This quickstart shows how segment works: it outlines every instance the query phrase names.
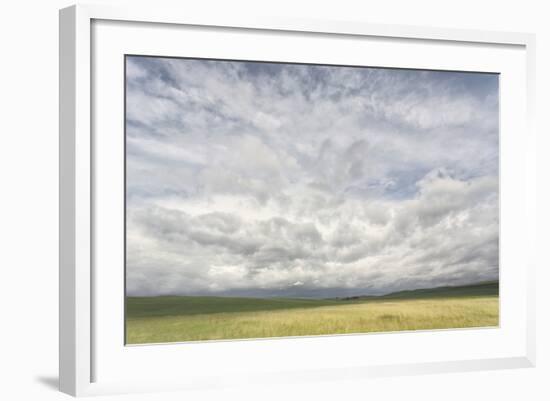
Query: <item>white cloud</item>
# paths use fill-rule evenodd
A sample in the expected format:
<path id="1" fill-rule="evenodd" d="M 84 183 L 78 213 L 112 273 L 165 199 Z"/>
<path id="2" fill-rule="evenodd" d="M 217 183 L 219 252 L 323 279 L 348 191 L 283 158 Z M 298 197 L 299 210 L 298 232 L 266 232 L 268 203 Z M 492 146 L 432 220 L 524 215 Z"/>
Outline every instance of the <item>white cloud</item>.
<path id="1" fill-rule="evenodd" d="M 199 294 L 203 293 L 269 295 L 288 294 L 333 296 L 343 292 L 376 293 L 415 287 L 465 283 L 498 278 L 498 85 L 495 76 L 470 74 L 373 69 L 340 68 L 148 58 L 133 58 L 128 61 L 128 154 L 127 287 L 130 294 Z"/>

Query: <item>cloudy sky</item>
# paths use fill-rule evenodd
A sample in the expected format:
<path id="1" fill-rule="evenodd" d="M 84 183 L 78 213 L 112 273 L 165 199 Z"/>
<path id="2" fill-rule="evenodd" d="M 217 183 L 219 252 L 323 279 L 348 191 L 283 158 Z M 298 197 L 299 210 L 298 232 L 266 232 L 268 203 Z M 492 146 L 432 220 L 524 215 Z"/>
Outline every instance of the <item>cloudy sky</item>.
<path id="1" fill-rule="evenodd" d="M 260 296 L 310 296 L 325 297 L 383 293 L 405 289 L 464 284 L 498 278 L 498 75 L 488 74 L 162 58 L 128 56 L 126 61 L 127 265 L 127 295 L 198 294 Z"/>

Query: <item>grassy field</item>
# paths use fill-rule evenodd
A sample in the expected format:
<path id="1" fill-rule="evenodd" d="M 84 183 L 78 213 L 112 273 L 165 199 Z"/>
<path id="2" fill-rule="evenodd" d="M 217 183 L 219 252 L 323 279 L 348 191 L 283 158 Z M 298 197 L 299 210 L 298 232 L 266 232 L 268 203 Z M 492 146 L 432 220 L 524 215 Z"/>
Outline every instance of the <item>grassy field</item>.
<path id="1" fill-rule="evenodd" d="M 461 287 L 444 287 L 436 289 L 407 291 L 376 297 L 357 297 L 341 299 L 242 298 L 224 297 L 127 297 L 126 342 L 132 344 L 209 340 L 254 338 L 397 331 L 411 330 L 497 326 L 499 319 L 498 284 L 493 282 Z"/>

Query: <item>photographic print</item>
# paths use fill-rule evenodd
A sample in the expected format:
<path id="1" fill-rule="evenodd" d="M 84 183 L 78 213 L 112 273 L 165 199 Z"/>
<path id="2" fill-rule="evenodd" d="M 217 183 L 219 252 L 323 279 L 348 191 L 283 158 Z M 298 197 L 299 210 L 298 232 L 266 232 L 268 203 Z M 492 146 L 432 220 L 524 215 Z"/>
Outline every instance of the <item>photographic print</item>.
<path id="1" fill-rule="evenodd" d="M 125 59 L 125 276 L 126 283 L 125 318 L 126 344 L 136 344 L 488 327 L 499 325 L 499 75 L 488 73 L 399 69 L 373 67 L 160 57 L 127 55 Z"/>

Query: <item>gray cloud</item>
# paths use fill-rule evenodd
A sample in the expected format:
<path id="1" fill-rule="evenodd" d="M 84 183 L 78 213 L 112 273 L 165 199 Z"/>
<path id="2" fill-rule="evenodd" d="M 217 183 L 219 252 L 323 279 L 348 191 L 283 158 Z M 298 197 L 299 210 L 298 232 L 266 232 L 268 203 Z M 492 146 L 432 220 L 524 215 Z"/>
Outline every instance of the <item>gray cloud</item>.
<path id="1" fill-rule="evenodd" d="M 386 292 L 417 287 L 467 283 L 498 278 L 498 76 L 485 74 L 176 59 L 127 57 L 127 287 L 131 295 L 196 294 L 328 296 Z"/>

